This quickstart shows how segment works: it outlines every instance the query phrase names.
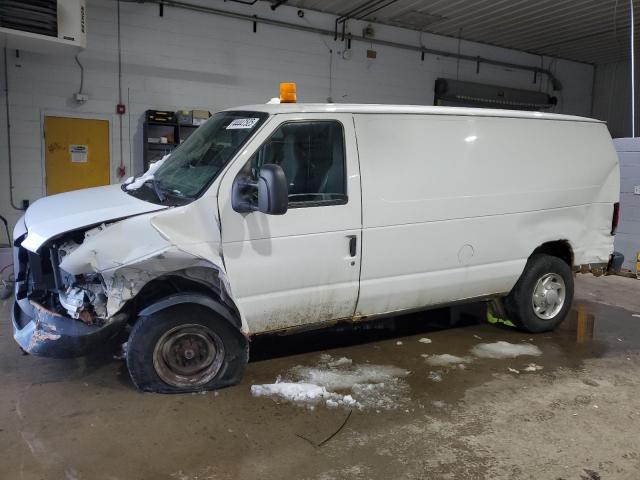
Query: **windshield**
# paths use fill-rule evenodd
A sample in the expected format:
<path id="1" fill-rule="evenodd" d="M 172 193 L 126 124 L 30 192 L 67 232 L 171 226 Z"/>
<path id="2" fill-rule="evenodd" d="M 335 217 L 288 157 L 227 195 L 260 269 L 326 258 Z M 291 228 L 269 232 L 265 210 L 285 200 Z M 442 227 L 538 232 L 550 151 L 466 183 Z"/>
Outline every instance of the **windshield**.
<path id="1" fill-rule="evenodd" d="M 179 203 L 195 198 L 213 181 L 235 154 L 264 121 L 268 114 L 261 112 L 229 111 L 215 114 L 164 160 L 156 169 L 152 166 L 148 172 L 125 186 L 125 191 L 145 200 L 163 204 L 173 197 Z"/>

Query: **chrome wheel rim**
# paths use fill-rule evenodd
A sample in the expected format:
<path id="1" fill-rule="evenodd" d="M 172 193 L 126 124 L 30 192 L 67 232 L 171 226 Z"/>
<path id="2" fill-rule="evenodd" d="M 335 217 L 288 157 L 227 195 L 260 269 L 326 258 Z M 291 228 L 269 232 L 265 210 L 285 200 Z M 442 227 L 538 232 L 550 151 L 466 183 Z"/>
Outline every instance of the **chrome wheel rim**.
<path id="1" fill-rule="evenodd" d="M 548 320 L 552 319 L 560 312 L 564 305 L 566 297 L 566 288 L 564 280 L 560 275 L 553 273 L 547 273 L 538 279 L 533 290 L 532 301 L 533 310 L 536 316 L 544 320 Z"/>
<path id="2" fill-rule="evenodd" d="M 196 387 L 204 385 L 214 378 L 221 368 L 224 357 L 224 346 L 219 336 L 209 328 L 201 325 L 189 324 L 176 327 L 163 334 L 156 344 L 153 354 L 153 360 L 154 368 L 161 380 L 170 385 L 177 387 Z"/>

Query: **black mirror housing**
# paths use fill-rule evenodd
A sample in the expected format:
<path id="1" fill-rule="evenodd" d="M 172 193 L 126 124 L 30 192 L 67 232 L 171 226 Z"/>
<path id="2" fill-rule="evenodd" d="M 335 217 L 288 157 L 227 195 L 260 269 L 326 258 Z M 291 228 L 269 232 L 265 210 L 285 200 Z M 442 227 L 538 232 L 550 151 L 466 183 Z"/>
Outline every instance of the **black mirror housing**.
<path id="1" fill-rule="evenodd" d="M 261 167 L 257 184 L 258 190 L 258 211 L 266 214 L 277 215 L 281 215 L 286 213 L 288 209 L 288 186 L 286 176 L 283 169 L 279 165 L 273 164 L 266 164 Z"/>
<path id="2" fill-rule="evenodd" d="M 284 171 L 280 166 L 273 164 L 268 164 L 261 167 L 258 180 L 254 181 L 244 176 L 240 176 L 235 179 L 232 189 L 232 207 L 236 212 L 245 213 L 256 211 L 267 214 L 276 215 L 281 215 L 286 213 L 288 208 L 288 185 Z"/>

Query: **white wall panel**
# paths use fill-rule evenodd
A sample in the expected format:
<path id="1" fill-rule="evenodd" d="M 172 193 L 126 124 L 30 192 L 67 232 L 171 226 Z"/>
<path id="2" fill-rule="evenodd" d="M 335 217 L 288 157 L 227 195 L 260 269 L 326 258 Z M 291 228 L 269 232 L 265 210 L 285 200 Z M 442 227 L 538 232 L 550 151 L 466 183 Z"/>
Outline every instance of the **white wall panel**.
<path id="1" fill-rule="evenodd" d="M 435 79 L 439 77 L 455 78 L 458 70 L 460 79 L 520 88 L 548 90 L 545 76 L 534 85 L 532 73 L 482 64 L 478 75 L 474 63 L 427 55 L 422 62 L 419 53 L 390 47 L 353 42 L 351 51 L 345 54 L 345 43 L 317 34 L 259 24 L 255 35 L 249 22 L 167 7 L 160 18 L 157 5 L 121 2 L 122 28 L 123 98 L 129 110 L 123 119 L 123 159 L 128 176 L 141 170 L 143 112 L 150 108 L 173 110 L 199 108 L 215 111 L 237 105 L 265 102 L 277 94 L 279 81 L 297 81 L 299 101 L 324 102 L 330 97 L 338 102 L 432 104 Z M 14 174 L 14 198 L 17 204 L 26 199 L 33 201 L 43 195 L 41 121 L 45 113 L 112 115 L 112 181 L 117 182 L 116 170 L 120 161 L 119 132 L 115 110 L 118 99 L 116 1 L 88 0 L 88 48 L 79 55 L 85 69 L 84 91 L 91 98 L 85 105 L 77 105 L 71 98 L 80 85 L 80 70 L 72 56 L 47 56 L 22 51 L 18 59 L 12 50 L 8 56 Z M 590 115 L 592 70 L 590 65 L 541 57 L 521 52 L 462 41 L 461 53 L 534 66 L 544 65 L 554 70 L 564 86 L 557 112 Z M 228 3 L 201 1 L 207 5 L 332 30 L 335 17 L 308 10 L 303 20 L 297 17 L 297 8 L 283 6 L 273 13 L 265 1 L 250 7 Z M 376 38 L 456 52 L 458 40 L 375 24 Z M 6 118 L 2 112 L 0 119 L 0 212 L 13 222 L 22 214 L 9 206 L 6 140 Z M 364 23 L 350 22 L 351 32 L 360 33 Z M 376 60 L 366 59 L 367 47 L 378 51 Z"/>

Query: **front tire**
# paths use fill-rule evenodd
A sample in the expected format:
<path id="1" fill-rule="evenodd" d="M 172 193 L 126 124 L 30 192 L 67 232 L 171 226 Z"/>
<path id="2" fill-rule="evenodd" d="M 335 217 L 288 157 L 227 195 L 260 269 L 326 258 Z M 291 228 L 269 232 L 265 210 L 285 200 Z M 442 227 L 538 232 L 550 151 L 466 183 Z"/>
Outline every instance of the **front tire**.
<path id="1" fill-rule="evenodd" d="M 544 254 L 535 254 L 529 258 L 523 273 L 505 301 L 505 305 L 510 320 L 520 328 L 528 332 L 535 333 L 550 331 L 554 329 L 563 321 L 570 310 L 574 292 L 573 276 L 570 268 L 564 261 L 556 257 Z"/>
<path id="2" fill-rule="evenodd" d="M 248 342 L 238 329 L 206 307 L 192 304 L 180 304 L 162 310 L 147 316 L 140 317 L 133 327 L 129 337 L 126 359 L 131 379 L 138 388 L 144 391 L 163 393 L 182 393 L 217 389 L 237 383 L 240 379 L 248 360 Z"/>

